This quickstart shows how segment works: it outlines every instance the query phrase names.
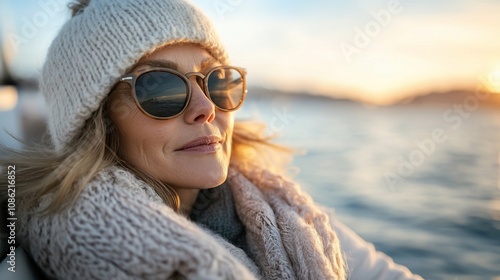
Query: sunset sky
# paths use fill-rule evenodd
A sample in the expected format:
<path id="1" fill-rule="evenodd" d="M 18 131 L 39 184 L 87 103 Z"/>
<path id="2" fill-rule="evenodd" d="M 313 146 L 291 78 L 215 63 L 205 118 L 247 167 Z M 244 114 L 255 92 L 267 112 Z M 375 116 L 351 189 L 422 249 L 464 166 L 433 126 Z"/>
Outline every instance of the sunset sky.
<path id="1" fill-rule="evenodd" d="M 364 100 L 377 103 L 384 103 L 416 93 L 464 87 L 474 87 L 482 77 L 490 80 L 490 84 L 497 84 L 500 92 L 500 1 L 488 0 L 401 1 L 355 0 L 288 1 L 282 0 L 224 0 L 208 1 L 196 0 L 197 4 L 212 18 L 231 56 L 234 65 L 247 67 L 251 85 L 290 91 L 302 91 Z M 67 0 L 27 0 L 21 1 L 7 0 L 0 3 L 0 22 L 9 64 L 13 73 L 22 76 L 34 76 L 39 70 L 46 50 L 56 32 L 69 15 L 65 8 Z M 49 20 L 35 24 L 36 17 L 42 13 L 49 15 Z M 23 39 L 17 48 L 12 43 L 12 33 Z"/>

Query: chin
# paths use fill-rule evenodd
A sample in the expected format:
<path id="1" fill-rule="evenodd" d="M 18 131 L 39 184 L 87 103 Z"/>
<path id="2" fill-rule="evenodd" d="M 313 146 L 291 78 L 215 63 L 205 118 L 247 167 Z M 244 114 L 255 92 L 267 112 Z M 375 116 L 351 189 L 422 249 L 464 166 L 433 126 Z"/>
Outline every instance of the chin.
<path id="1" fill-rule="evenodd" d="M 184 171 L 182 176 L 184 180 L 186 180 L 184 184 L 178 184 L 181 185 L 189 186 L 189 188 L 206 189 L 216 187 L 222 184 L 226 180 L 228 173 L 228 164 L 224 164 L 219 161 L 199 161 L 182 170 Z"/>
<path id="2" fill-rule="evenodd" d="M 212 165 L 205 169 L 201 169 L 199 170 L 204 170 L 203 172 L 199 172 L 199 176 L 203 179 L 201 183 L 205 185 L 209 188 L 211 187 L 215 187 L 222 184 L 226 180 L 228 173 L 228 164 L 224 164 L 226 165 Z"/>
<path id="3" fill-rule="evenodd" d="M 212 177 L 208 176 L 200 185 L 201 187 L 199 188 L 207 189 L 216 187 L 222 184 L 226 181 L 227 176 L 227 172 L 223 174 L 222 174 Z"/>
<path id="4" fill-rule="evenodd" d="M 216 187 L 222 184 L 227 179 L 229 164 L 229 155 L 225 152 L 219 151 L 218 153 L 203 155 L 196 155 L 182 154 L 171 161 L 168 165 L 174 167 L 168 174 L 158 174 L 161 176 L 169 175 L 169 178 L 163 178 L 165 182 L 168 182 L 175 186 L 182 188 L 197 189 L 206 189 Z"/>

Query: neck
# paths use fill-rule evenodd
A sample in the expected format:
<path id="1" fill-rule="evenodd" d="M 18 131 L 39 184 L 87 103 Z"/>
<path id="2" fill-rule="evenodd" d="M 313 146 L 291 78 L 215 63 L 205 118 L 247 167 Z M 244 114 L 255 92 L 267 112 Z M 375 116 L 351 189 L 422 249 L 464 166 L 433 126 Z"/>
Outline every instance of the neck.
<path id="1" fill-rule="evenodd" d="M 179 213 L 185 216 L 188 216 L 194 203 L 195 203 L 199 190 L 200 189 L 192 189 L 178 188 L 180 189 L 175 189 L 175 190 L 178 195 L 180 199 L 180 208 Z"/>

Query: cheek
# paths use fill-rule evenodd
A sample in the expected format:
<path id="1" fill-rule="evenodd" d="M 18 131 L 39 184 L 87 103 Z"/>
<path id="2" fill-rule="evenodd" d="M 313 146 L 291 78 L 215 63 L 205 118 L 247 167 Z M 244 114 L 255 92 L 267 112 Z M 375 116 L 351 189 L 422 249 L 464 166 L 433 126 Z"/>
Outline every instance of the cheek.
<path id="1" fill-rule="evenodd" d="M 158 124 L 157 121 L 149 119 L 145 120 L 141 117 L 136 117 L 141 114 L 140 112 L 133 117 L 132 117 L 122 129 L 121 136 L 127 144 L 128 148 L 137 149 L 143 149 L 142 153 L 146 154 L 148 153 L 156 154 L 160 149 L 169 148 L 174 144 L 169 132 L 178 130 L 175 125 L 167 124 L 169 123 Z M 167 120 L 163 120 L 163 122 L 170 122 Z"/>
<path id="2" fill-rule="evenodd" d="M 134 100 L 131 95 L 131 90 L 128 84 L 122 84 L 117 85 L 113 91 L 108 101 L 108 113 L 115 124 L 119 126 L 121 122 L 125 121 L 134 114 L 138 111 L 136 104 Z"/>
<path id="3" fill-rule="evenodd" d="M 147 145 L 147 140 L 145 128 L 146 127 L 135 124 L 137 123 L 136 117 L 135 119 L 136 114 L 129 114 L 130 117 L 124 118 L 122 122 L 118 125 L 119 145 L 119 153 L 123 159 L 135 165 L 142 165 L 135 161 L 141 157 L 140 155 L 144 153 L 140 148 Z"/>
<path id="4" fill-rule="evenodd" d="M 144 166 L 154 164 L 158 160 L 156 157 L 162 154 L 163 149 L 172 145 L 168 131 L 175 131 L 175 124 L 173 120 L 155 120 L 146 116 L 136 107 L 134 102 L 134 106 L 127 106 L 120 114 L 111 112 L 111 118 L 116 128 L 119 142 L 119 153 L 123 159 L 132 163 L 137 166 Z"/>
<path id="5" fill-rule="evenodd" d="M 234 113 L 232 112 L 220 112 L 219 115 L 221 116 L 217 116 L 216 119 L 219 118 L 220 120 L 220 122 L 224 129 L 223 131 L 225 132 L 232 133 L 233 128 L 234 124 Z"/>
<path id="6" fill-rule="evenodd" d="M 221 112 L 216 118 L 217 123 L 219 127 L 221 134 L 225 135 L 226 137 L 226 145 L 229 153 L 230 153 L 234 124 L 234 117 L 233 112 Z"/>

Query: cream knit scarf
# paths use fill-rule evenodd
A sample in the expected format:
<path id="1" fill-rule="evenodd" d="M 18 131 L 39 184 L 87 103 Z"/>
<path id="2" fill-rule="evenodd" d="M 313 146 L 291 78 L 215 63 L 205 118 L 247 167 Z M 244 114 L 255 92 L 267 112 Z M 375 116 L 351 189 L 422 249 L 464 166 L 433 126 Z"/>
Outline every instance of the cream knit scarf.
<path id="1" fill-rule="evenodd" d="M 228 179 L 232 191 L 237 213 L 246 230 L 247 242 L 265 279 L 346 279 L 346 272 L 338 238 L 332 229 L 326 215 L 313 202 L 309 195 L 301 191 L 299 186 L 277 175 L 255 167 L 247 168 L 231 166 Z"/>
<path id="2" fill-rule="evenodd" d="M 243 168 L 232 165 L 228 177 L 236 211 L 246 231 L 246 242 L 256 264 L 241 250 L 220 236 L 176 213 L 166 205 L 151 187 L 126 170 L 113 166 L 101 171 L 83 190 L 75 204 L 56 214 L 45 217 L 24 215 L 20 211 L 18 236 L 22 245 L 46 274 L 62 279 L 164 279 L 169 278 L 186 279 L 252 279 L 256 278 L 275 279 L 346 279 L 346 274 L 338 238 L 330 226 L 327 215 L 317 208 L 309 196 L 301 191 L 297 185 L 267 171 L 253 167 Z M 40 207 L 48 205 L 52 199 L 50 194 L 41 198 Z"/>

